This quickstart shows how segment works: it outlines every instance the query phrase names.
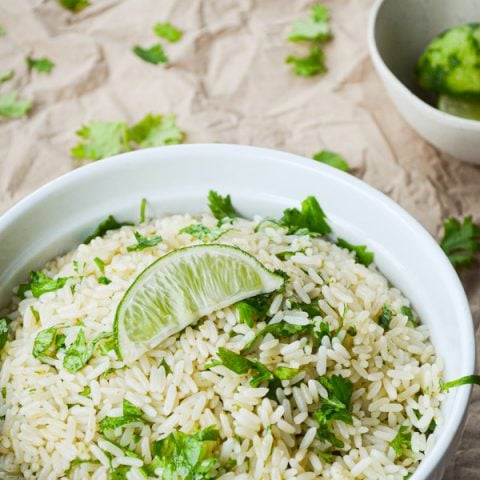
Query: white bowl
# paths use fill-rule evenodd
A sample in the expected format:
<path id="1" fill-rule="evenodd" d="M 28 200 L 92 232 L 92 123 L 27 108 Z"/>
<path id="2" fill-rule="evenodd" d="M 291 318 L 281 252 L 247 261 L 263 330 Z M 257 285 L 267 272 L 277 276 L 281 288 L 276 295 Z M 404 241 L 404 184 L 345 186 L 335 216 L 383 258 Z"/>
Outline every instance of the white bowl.
<path id="1" fill-rule="evenodd" d="M 137 151 L 106 159 L 71 172 L 43 187 L 19 203 L 0 218 L 0 305 L 8 302 L 13 286 L 26 278 L 29 270 L 41 267 L 45 262 L 77 245 L 109 214 L 114 214 L 119 220 L 138 219 L 141 197 L 148 198 L 148 215 L 159 215 L 178 212 L 201 212 L 207 209 L 206 197 L 209 189 L 231 194 L 235 206 L 243 216 L 250 217 L 257 213 L 279 216 L 284 208 L 296 205 L 309 194 L 315 195 L 324 209 L 335 232 L 353 242 L 365 244 L 374 251 L 377 265 L 393 284 L 403 291 L 430 329 L 433 343 L 445 363 L 447 381 L 474 372 L 475 351 L 473 325 L 466 296 L 457 275 L 444 254 L 432 237 L 409 215 L 390 199 L 354 177 L 306 158 L 271 150 L 233 145 L 209 145 L 182 145 Z M 463 425 L 471 391 L 471 386 L 465 386 L 450 392 L 444 406 L 445 423 L 438 429 L 436 444 L 411 479 L 438 479 L 455 447 L 457 437 Z"/>
<path id="2" fill-rule="evenodd" d="M 438 148 L 461 160 L 473 163 L 480 164 L 480 121 L 466 119 L 454 116 L 438 110 L 422 99 L 425 95 L 416 83 L 414 68 L 419 57 L 430 41 L 444 30 L 463 23 L 479 21 L 479 5 L 477 0 L 378 0 L 372 9 L 368 30 L 368 42 L 370 54 L 376 70 L 395 105 L 408 123 L 424 138 Z"/>

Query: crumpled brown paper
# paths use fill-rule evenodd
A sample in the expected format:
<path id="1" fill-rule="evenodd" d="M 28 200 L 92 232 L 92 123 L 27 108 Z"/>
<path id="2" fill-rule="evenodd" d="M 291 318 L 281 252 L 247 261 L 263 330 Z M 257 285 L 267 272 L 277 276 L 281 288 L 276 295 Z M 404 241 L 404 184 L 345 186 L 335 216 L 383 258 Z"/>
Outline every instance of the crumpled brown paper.
<path id="1" fill-rule="evenodd" d="M 367 51 L 366 29 L 371 0 L 325 0 L 331 11 L 334 40 L 326 46 L 329 73 L 309 79 L 294 76 L 283 62 L 288 54 L 304 52 L 306 47 L 285 41 L 289 25 L 296 19 L 307 15 L 312 1 L 301 0 L 91 0 L 93 5 L 76 15 L 62 9 L 55 0 L 2 0 L 0 4 L 0 23 L 8 32 L 0 41 L 1 69 L 15 69 L 15 78 L 0 87 L 2 93 L 15 89 L 35 103 L 26 119 L 0 121 L 0 213 L 47 181 L 75 167 L 70 158 L 69 148 L 76 143 L 75 131 L 85 122 L 92 119 L 136 121 L 148 112 L 177 114 L 179 124 L 187 133 L 189 142 L 225 142 L 271 147 L 309 156 L 324 148 L 340 152 L 347 158 L 355 174 L 394 199 L 414 216 L 434 235 L 439 235 L 442 218 L 450 216 L 480 215 L 480 168 L 460 162 L 437 151 L 417 135 L 398 114 L 373 70 Z M 447 472 L 446 480 L 479 478 L 480 458 L 480 388 L 474 394 L 462 443 Z M 180 43 L 164 45 L 171 60 L 168 66 L 153 66 L 142 61 L 130 52 L 134 44 L 149 46 L 157 41 L 151 28 L 156 21 L 170 21 L 186 32 Z M 480 320 L 480 271 L 478 267 L 464 274 L 463 278 L 477 325 Z M 27 71 L 25 60 L 28 55 L 51 58 L 57 65 L 50 75 Z"/>

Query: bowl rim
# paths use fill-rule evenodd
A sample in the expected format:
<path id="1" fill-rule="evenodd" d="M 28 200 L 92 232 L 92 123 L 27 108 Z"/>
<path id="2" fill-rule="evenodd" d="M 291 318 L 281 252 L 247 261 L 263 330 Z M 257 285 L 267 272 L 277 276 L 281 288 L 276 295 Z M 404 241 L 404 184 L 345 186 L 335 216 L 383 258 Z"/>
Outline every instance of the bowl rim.
<path id="1" fill-rule="evenodd" d="M 319 170 L 327 177 L 335 177 L 350 188 L 360 191 L 366 195 L 373 201 L 382 203 L 404 222 L 420 237 L 432 247 L 432 261 L 440 263 L 449 274 L 456 290 L 456 301 L 464 313 L 464 324 L 459 337 L 463 338 L 462 346 L 466 352 L 466 366 L 468 370 L 464 375 L 473 374 L 475 370 L 476 352 L 476 343 L 472 318 L 469 303 L 462 284 L 454 268 L 435 240 L 419 222 L 391 198 L 368 184 L 352 175 L 302 156 L 274 149 L 232 144 L 219 144 L 187 144 L 157 147 L 128 152 L 91 163 L 66 173 L 54 179 L 28 195 L 0 216 L 0 231 L 7 228 L 32 206 L 56 191 L 74 186 L 79 179 L 89 179 L 104 171 L 129 162 L 132 157 L 148 157 L 158 152 L 169 152 L 170 160 L 177 150 L 184 154 L 190 150 L 193 155 L 203 150 L 209 152 L 216 150 L 227 155 L 229 151 L 235 150 L 243 156 L 274 159 L 280 163 L 285 162 Z M 465 385 L 455 391 L 454 408 L 448 420 L 448 425 L 443 425 L 432 449 L 420 463 L 422 477 L 417 476 L 418 468 L 412 475 L 412 480 L 425 480 L 433 473 L 438 473 L 437 469 L 442 467 L 442 460 L 454 443 L 466 416 L 473 385 Z"/>
<path id="2" fill-rule="evenodd" d="M 376 0 L 370 12 L 368 21 L 367 34 L 367 41 L 369 50 L 373 63 L 381 77 L 383 76 L 384 81 L 391 83 L 394 88 L 409 99 L 418 109 L 423 109 L 425 113 L 433 117 L 434 120 L 446 126 L 467 129 L 476 132 L 480 132 L 480 121 L 456 116 L 442 111 L 434 107 L 416 95 L 402 82 L 398 78 L 385 63 L 378 49 L 375 34 L 379 13 L 383 5 L 387 0 Z"/>

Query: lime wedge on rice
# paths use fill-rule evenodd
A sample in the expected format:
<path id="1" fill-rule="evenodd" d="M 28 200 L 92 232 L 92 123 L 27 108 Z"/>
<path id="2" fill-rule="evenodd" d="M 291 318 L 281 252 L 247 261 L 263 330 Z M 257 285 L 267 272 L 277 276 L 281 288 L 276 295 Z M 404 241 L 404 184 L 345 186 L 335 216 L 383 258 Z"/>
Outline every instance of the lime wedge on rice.
<path id="1" fill-rule="evenodd" d="M 281 287 L 284 281 L 282 277 L 268 270 L 254 257 L 239 248 L 220 244 L 188 246 L 168 253 L 147 267 L 135 280 L 123 297 L 117 309 L 113 327 L 117 355 L 127 363 L 132 362 L 170 336 L 180 331 L 204 316 L 244 299 L 261 294 L 271 292 Z"/>

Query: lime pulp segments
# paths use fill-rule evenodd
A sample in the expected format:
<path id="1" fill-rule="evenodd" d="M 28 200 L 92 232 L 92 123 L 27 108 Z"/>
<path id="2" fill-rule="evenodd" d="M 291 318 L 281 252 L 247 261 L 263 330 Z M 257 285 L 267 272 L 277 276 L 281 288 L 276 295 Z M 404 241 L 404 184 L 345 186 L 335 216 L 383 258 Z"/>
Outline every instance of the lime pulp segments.
<path id="1" fill-rule="evenodd" d="M 237 247 L 220 244 L 196 245 L 175 250 L 165 255 L 146 268 L 135 280 L 119 303 L 114 322 L 114 334 L 117 353 L 125 363 L 130 363 L 168 338 L 204 316 L 242 300 L 257 295 L 271 292 L 281 287 L 284 281 L 282 277 L 266 269 L 256 258 Z"/>

